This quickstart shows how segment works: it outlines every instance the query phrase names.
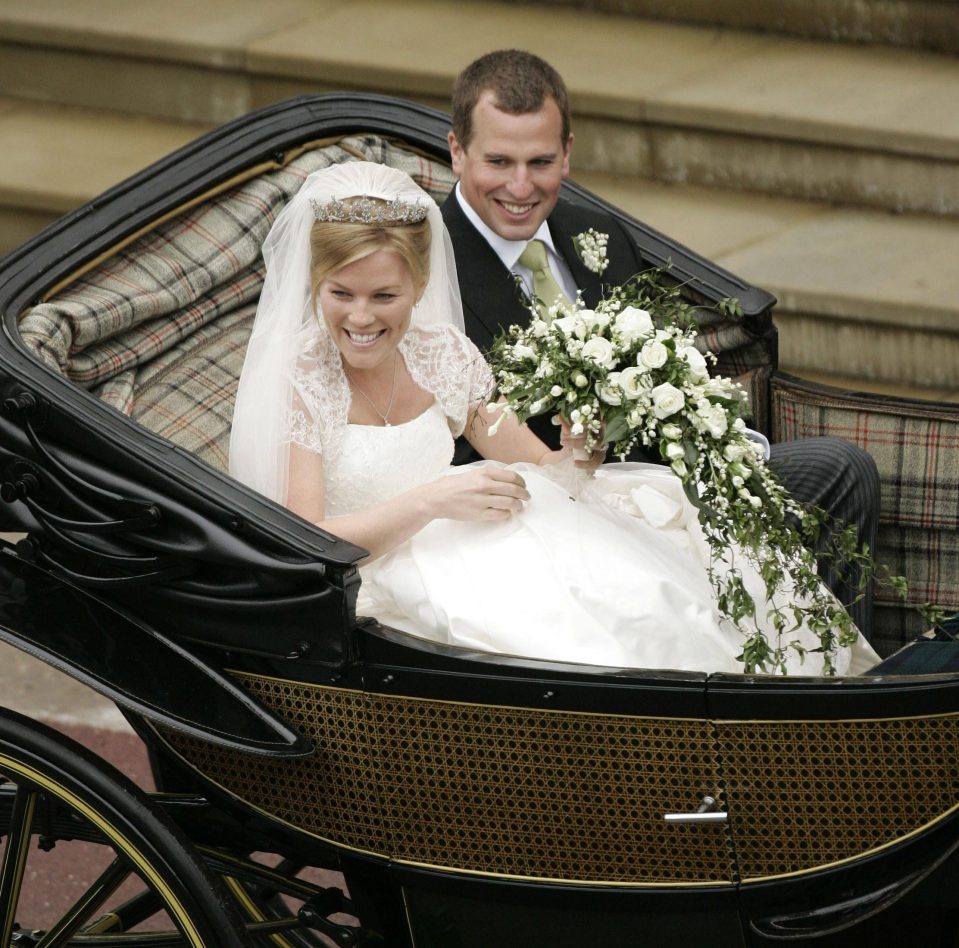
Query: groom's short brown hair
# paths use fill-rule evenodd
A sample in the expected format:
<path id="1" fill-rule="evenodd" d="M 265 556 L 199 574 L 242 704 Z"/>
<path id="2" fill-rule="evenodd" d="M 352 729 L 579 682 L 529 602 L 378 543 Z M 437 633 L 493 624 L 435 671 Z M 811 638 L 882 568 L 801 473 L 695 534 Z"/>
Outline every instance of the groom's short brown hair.
<path id="1" fill-rule="evenodd" d="M 567 89 L 561 76 L 548 62 L 533 54 L 522 50 L 506 49 L 491 52 L 480 57 L 464 69 L 455 80 L 452 99 L 452 130 L 457 140 L 464 149 L 468 147 L 473 132 L 472 117 L 473 111 L 483 92 L 489 90 L 494 94 L 496 107 L 509 114 L 518 115 L 538 111 L 550 96 L 556 102 L 562 117 L 562 143 L 569 139 L 571 123 Z"/>

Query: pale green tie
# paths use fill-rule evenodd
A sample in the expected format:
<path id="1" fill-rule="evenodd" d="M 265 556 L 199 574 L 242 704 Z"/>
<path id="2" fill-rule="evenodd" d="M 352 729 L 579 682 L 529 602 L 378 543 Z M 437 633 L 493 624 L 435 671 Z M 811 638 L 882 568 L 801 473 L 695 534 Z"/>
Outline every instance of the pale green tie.
<path id="1" fill-rule="evenodd" d="M 546 246 L 543 241 L 535 239 L 529 242 L 517 261 L 532 272 L 533 284 L 533 293 L 537 309 L 543 318 L 548 318 L 548 308 L 559 302 L 570 303 L 569 298 L 564 292 L 555 278 L 549 266 Z"/>

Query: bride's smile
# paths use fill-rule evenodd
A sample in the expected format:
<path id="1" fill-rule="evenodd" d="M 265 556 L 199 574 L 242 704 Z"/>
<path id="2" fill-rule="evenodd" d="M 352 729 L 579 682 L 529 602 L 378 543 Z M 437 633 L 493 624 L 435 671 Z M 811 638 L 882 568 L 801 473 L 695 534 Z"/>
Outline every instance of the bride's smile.
<path id="1" fill-rule="evenodd" d="M 393 353 L 409 327 L 412 309 L 415 302 L 415 286 L 409 267 L 401 257 L 391 251 L 378 250 L 335 271 L 319 285 L 319 305 L 329 331 L 346 364 L 352 369 L 365 372 L 391 366 Z"/>

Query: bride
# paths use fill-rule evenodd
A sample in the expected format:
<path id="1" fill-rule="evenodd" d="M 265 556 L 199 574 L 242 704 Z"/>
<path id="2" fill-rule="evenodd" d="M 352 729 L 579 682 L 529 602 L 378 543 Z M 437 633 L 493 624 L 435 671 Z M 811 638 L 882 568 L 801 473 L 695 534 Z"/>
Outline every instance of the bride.
<path id="1" fill-rule="evenodd" d="M 370 551 L 362 566 L 359 611 L 412 634 L 472 649 L 605 666 L 741 672 L 742 633 L 720 615 L 707 574 L 708 548 L 679 481 L 667 467 L 642 464 L 602 464 L 599 452 L 583 458 L 582 444 L 563 430 L 563 448 L 553 452 L 527 428 L 508 418 L 491 434 L 492 417 L 486 406 L 492 384 L 490 369 L 464 332 L 452 251 L 437 205 L 406 174 L 377 164 L 350 162 L 314 172 L 280 214 L 262 247 L 267 270 L 236 401 L 230 448 L 230 473 L 316 525 Z M 833 659 L 839 674 L 862 672 L 879 659 L 862 638 Z M 486 462 L 451 468 L 455 437 L 463 434 Z M 789 672 L 821 674 L 822 655 L 789 653 Z M 573 501 L 568 488 L 574 465 L 592 475 Z M 811 650 L 820 644 L 814 633 L 802 627 L 787 634 Z M 746 573 L 747 585 L 759 604 L 766 598 L 760 578 Z"/>

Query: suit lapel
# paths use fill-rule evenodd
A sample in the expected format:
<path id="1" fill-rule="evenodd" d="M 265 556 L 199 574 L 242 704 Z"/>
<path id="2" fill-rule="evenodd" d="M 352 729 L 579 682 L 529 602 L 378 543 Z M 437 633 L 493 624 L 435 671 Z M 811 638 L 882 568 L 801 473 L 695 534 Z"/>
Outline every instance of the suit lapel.
<path id="1" fill-rule="evenodd" d="M 554 245 L 566 262 L 577 286 L 582 291 L 584 300 L 588 306 L 595 306 L 601 297 L 602 289 L 602 282 L 599 276 L 588 269 L 583 263 L 574 245 L 573 238 L 588 228 L 579 221 L 574 207 L 566 202 L 560 200 L 549 219 L 549 226 Z"/>
<path id="2" fill-rule="evenodd" d="M 512 275 L 486 241 L 464 215 L 455 196 L 452 192 L 442 207 L 444 219 L 453 245 L 467 326 L 467 333 L 480 349 L 487 349 L 495 336 L 503 329 L 514 323 L 526 324 L 529 318 L 522 293 L 516 286 Z"/>

